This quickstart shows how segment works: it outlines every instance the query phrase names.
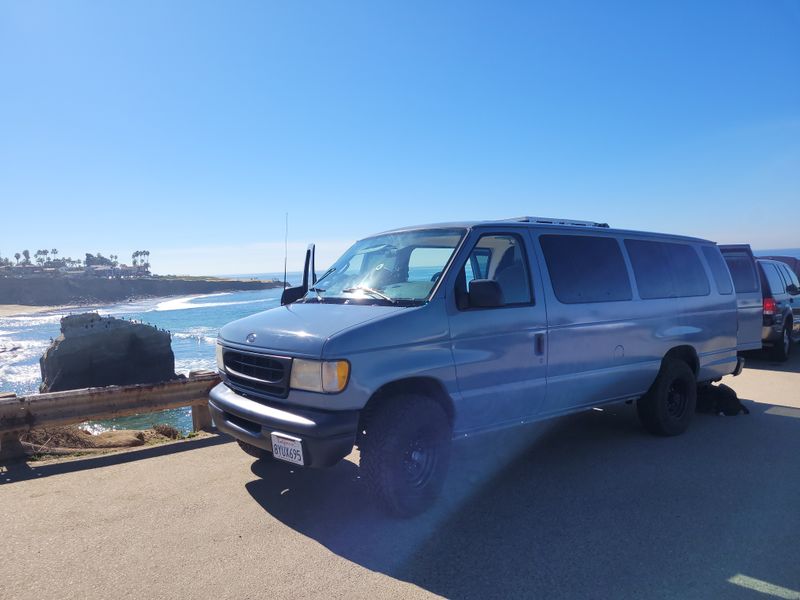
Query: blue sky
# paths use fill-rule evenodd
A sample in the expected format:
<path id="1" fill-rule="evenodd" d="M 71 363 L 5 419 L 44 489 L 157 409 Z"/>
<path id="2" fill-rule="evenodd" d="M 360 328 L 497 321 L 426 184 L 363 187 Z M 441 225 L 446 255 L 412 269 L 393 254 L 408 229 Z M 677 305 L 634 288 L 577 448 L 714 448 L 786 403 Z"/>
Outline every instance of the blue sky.
<path id="1" fill-rule="evenodd" d="M 0 6 L 0 253 L 58 247 L 62 255 L 98 251 L 128 256 L 133 249 L 149 249 L 155 271 L 165 273 L 238 273 L 282 270 L 284 212 L 290 212 L 291 269 L 299 265 L 303 245 L 316 240 L 321 263 L 331 262 L 353 239 L 405 224 L 532 214 L 607 221 L 614 226 L 700 235 L 722 242 L 751 242 L 755 248 L 800 246 L 800 8 L 798 0 L 691 2 L 316 2 L 6 2 Z"/>

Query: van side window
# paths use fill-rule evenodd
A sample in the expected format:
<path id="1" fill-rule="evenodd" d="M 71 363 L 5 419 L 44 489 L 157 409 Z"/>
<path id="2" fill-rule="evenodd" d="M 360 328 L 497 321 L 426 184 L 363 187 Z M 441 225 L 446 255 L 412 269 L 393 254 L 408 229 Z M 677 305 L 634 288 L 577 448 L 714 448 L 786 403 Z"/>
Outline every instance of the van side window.
<path id="1" fill-rule="evenodd" d="M 482 279 L 487 278 L 488 272 L 488 266 L 491 255 L 491 251 L 487 248 L 476 248 L 472 252 L 469 259 L 465 265 L 466 280 L 467 284 L 474 279 Z"/>
<path id="2" fill-rule="evenodd" d="M 783 294 L 785 291 L 785 287 L 782 279 L 777 269 L 774 265 L 767 263 L 762 263 L 761 265 L 765 276 L 772 294 Z"/>
<path id="3" fill-rule="evenodd" d="M 663 244 L 658 242 L 628 239 L 624 241 L 632 265 L 640 297 L 644 299 L 655 299 L 676 297 L 675 291 L 672 282 L 666 249 Z"/>
<path id="4" fill-rule="evenodd" d="M 704 268 L 694 247 L 686 244 L 674 243 L 665 243 L 676 292 L 679 297 L 687 297 L 704 296 L 710 294 L 710 285 Z"/>
<path id="5" fill-rule="evenodd" d="M 456 281 L 456 302 L 460 309 L 469 308 L 469 282 L 478 279 L 491 279 L 498 283 L 503 295 L 503 306 L 533 304 L 528 266 L 525 256 L 525 249 L 521 238 L 512 234 L 503 235 L 484 235 L 480 237 L 470 254 Z"/>
<path id="6" fill-rule="evenodd" d="M 754 265 L 751 258 L 742 254 L 725 254 L 725 260 L 731 274 L 734 284 L 735 289 L 738 294 L 752 292 L 758 291 L 758 280 L 754 269 Z"/>
<path id="7" fill-rule="evenodd" d="M 703 246 L 702 250 L 713 276 L 718 290 L 720 294 L 731 294 L 733 290 L 730 273 L 724 261 L 720 252 L 717 248 L 709 246 Z"/>
<path id="8" fill-rule="evenodd" d="M 632 300 L 632 295 L 630 281 L 621 250 L 616 238 L 574 235 L 547 235 L 539 237 L 555 295 L 559 301 L 566 304 L 587 303 Z"/>
<path id="9" fill-rule="evenodd" d="M 710 294 L 710 285 L 699 258 L 694 248 L 688 244 L 626 239 L 625 243 L 631 262 L 641 299 L 651 299 L 702 296 Z"/>

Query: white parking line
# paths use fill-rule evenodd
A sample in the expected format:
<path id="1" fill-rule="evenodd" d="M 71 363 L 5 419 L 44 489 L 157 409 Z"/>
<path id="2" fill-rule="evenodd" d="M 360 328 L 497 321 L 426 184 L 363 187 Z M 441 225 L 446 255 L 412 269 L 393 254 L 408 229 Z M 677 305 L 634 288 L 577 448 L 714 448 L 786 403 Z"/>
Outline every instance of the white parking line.
<path id="1" fill-rule="evenodd" d="M 740 574 L 737 574 L 728 580 L 730 583 L 764 594 L 787 600 L 800 600 L 800 592 L 776 585 L 757 579 Z"/>

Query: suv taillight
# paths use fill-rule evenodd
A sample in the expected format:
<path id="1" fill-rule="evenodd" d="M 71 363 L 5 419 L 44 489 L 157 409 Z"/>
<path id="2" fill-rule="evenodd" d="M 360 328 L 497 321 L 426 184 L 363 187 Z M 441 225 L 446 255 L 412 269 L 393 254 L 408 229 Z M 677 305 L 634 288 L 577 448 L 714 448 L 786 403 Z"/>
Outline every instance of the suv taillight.
<path id="1" fill-rule="evenodd" d="M 764 298 L 763 303 L 763 311 L 764 315 L 772 316 L 776 314 L 777 310 L 777 304 L 774 298 L 768 297 L 769 298 Z"/>

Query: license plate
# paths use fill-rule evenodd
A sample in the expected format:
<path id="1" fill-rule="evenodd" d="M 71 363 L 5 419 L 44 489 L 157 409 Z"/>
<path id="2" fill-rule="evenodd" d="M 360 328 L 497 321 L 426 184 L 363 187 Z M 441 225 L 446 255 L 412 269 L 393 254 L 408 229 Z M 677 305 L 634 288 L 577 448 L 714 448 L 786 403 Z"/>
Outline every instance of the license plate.
<path id="1" fill-rule="evenodd" d="M 301 440 L 297 438 L 291 437 L 284 434 L 276 433 L 271 433 L 272 451 L 274 458 L 300 465 L 304 465 L 304 460 Z"/>

